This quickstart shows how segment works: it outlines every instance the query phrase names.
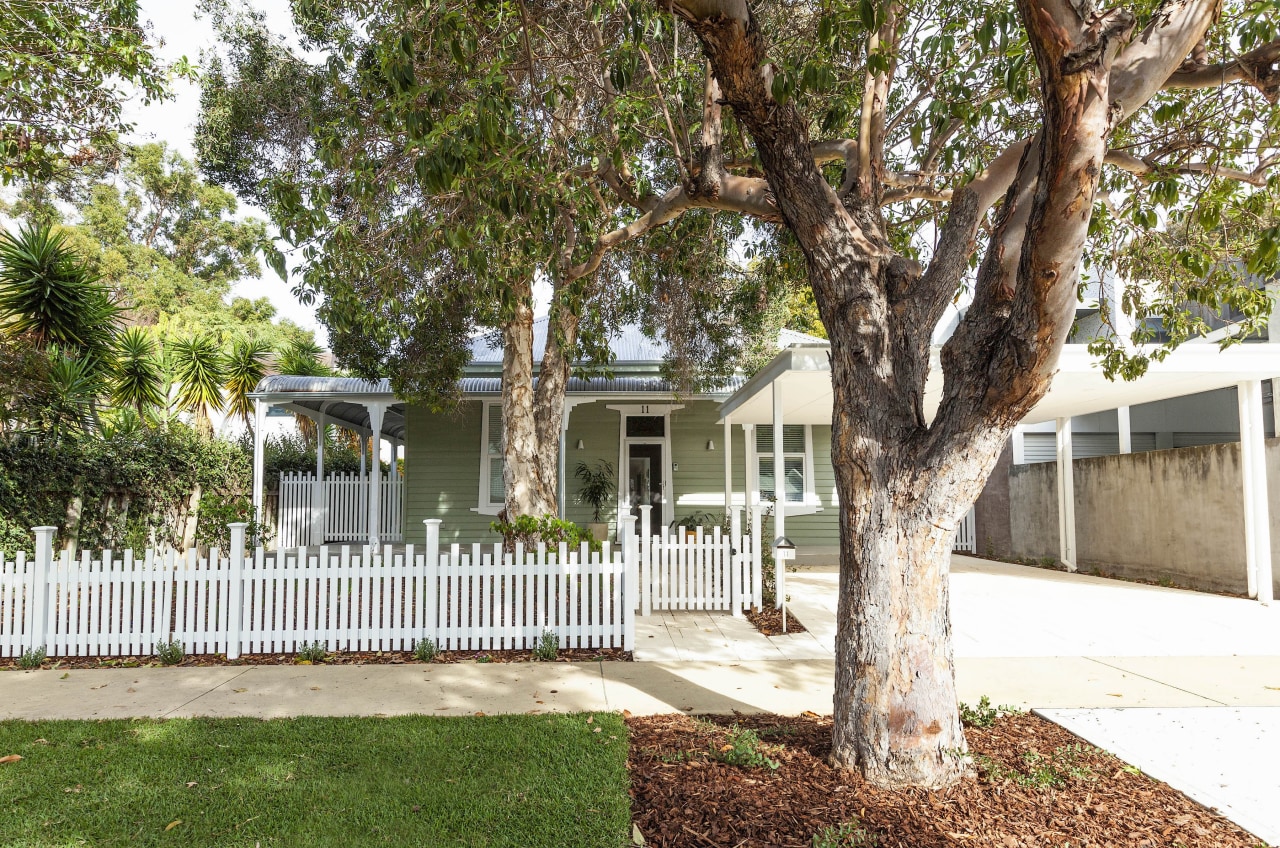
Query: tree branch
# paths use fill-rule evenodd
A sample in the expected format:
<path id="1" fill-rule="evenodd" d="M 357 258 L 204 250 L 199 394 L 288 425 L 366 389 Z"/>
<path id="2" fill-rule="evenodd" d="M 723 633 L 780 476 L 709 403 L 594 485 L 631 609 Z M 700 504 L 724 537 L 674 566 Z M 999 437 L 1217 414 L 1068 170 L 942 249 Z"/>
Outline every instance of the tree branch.
<path id="1" fill-rule="evenodd" d="M 1266 171 L 1280 163 L 1280 153 L 1263 159 L 1253 171 L 1249 172 L 1205 162 L 1196 162 L 1173 165 L 1166 165 L 1149 158 L 1141 158 L 1125 151 L 1109 150 L 1104 161 L 1136 176 L 1175 174 L 1191 175 L 1198 174 L 1206 174 L 1213 177 L 1233 180 L 1261 187 L 1267 185 Z"/>
<path id="2" fill-rule="evenodd" d="M 1235 82 L 1247 82 L 1256 86 L 1274 104 L 1280 95 L 1280 40 L 1275 40 L 1227 62 L 1180 67 L 1169 76 L 1163 87 L 1168 90 L 1212 88 Z"/>

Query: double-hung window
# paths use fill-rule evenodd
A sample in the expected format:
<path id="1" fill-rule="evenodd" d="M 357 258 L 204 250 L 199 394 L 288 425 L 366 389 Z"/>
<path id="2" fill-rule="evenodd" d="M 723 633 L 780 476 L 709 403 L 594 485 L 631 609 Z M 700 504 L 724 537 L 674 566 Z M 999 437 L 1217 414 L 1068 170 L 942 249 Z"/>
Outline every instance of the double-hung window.
<path id="1" fill-rule="evenodd" d="M 811 428 L 807 425 L 787 425 L 783 424 L 783 497 L 789 506 L 788 513 L 798 507 L 805 513 L 821 507 L 815 492 Z M 755 429 L 755 449 L 758 489 L 762 500 L 772 502 L 775 498 L 773 426 L 769 425 L 757 425 Z"/>
<path id="2" fill-rule="evenodd" d="M 495 515 L 505 507 L 505 490 L 503 473 L 504 461 L 502 445 L 503 431 L 503 420 L 501 403 L 487 403 L 483 403 L 480 475 L 480 491 L 477 511 L 483 514 Z"/>

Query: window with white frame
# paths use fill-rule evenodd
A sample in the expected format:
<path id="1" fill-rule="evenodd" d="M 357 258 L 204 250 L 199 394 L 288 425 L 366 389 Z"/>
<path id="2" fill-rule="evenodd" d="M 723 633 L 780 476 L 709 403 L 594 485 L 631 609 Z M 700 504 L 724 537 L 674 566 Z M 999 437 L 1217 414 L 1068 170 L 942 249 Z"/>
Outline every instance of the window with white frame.
<path id="1" fill-rule="evenodd" d="M 502 445 L 503 427 L 501 403 L 483 403 L 482 436 L 481 448 L 479 512 L 496 515 L 505 505 L 505 490 L 503 473 L 504 461 Z"/>
<path id="2" fill-rule="evenodd" d="M 815 503 L 812 463 L 811 435 L 809 425 L 787 425 L 783 424 L 783 466 L 785 502 L 789 504 Z M 775 497 L 774 468 L 773 454 L 774 446 L 772 425 L 760 425 L 755 428 L 755 437 L 760 495 L 763 500 L 773 501 Z"/>

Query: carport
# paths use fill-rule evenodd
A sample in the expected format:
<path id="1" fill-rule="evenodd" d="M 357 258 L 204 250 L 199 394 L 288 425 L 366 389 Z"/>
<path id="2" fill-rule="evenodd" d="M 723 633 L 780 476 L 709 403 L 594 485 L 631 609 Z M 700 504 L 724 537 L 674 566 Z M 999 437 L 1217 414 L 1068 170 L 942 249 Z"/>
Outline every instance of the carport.
<path id="1" fill-rule="evenodd" d="M 1060 560 L 1072 571 L 1076 570 L 1076 537 L 1071 425 L 1071 417 L 1109 410 L 1121 410 L 1121 452 L 1128 453 L 1128 406 L 1234 386 L 1237 390 L 1241 436 L 1246 563 L 1249 596 L 1268 604 L 1272 599 L 1272 564 L 1265 460 L 1262 381 L 1280 375 L 1276 346 L 1265 343 L 1243 343 L 1221 350 L 1210 344 L 1187 344 L 1172 351 L 1163 361 L 1152 361 L 1145 376 L 1131 382 L 1109 380 L 1084 345 L 1066 345 L 1059 359 L 1059 368 L 1048 393 L 1023 421 L 1027 424 L 1055 421 L 1056 431 Z M 805 344 L 786 348 L 721 405 L 719 415 L 727 437 L 732 424 L 750 425 L 773 424 L 774 440 L 781 439 L 782 424 L 831 424 L 833 402 L 828 345 Z M 941 401 L 943 379 L 939 359 L 940 347 L 934 346 L 924 398 L 924 414 L 931 420 Z M 729 451 L 725 451 L 726 508 L 732 503 Z M 778 536 L 784 536 L 784 517 L 775 517 Z M 780 446 L 774 451 L 775 463 L 781 455 Z M 781 468 L 775 469 L 775 479 L 781 479 Z"/>

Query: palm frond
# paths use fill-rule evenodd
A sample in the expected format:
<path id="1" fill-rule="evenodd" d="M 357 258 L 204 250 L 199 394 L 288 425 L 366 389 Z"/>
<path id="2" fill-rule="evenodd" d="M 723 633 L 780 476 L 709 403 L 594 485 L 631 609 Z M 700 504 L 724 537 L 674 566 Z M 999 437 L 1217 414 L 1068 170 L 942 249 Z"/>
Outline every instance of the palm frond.
<path id="1" fill-rule="evenodd" d="M 204 335 L 198 335 L 176 341 L 168 347 L 174 379 L 178 385 L 177 402 L 180 409 L 194 413 L 198 420 L 207 421 L 212 411 L 221 411 L 225 405 L 222 388 L 226 381 L 226 365 L 225 358 L 212 338 Z"/>
<path id="2" fill-rule="evenodd" d="M 157 354 L 155 341 L 147 331 L 140 327 L 129 327 L 116 340 L 111 399 L 115 405 L 132 409 L 141 420 L 148 410 L 164 406 L 166 402 L 163 365 Z"/>
<path id="3" fill-rule="evenodd" d="M 269 367 L 272 348 L 263 340 L 244 340 L 236 341 L 226 361 L 226 380 L 225 385 L 228 395 L 228 408 L 230 413 L 240 417 L 247 426 L 251 426 L 252 404 L 248 397 L 248 393 L 253 391 L 265 376 Z"/>

